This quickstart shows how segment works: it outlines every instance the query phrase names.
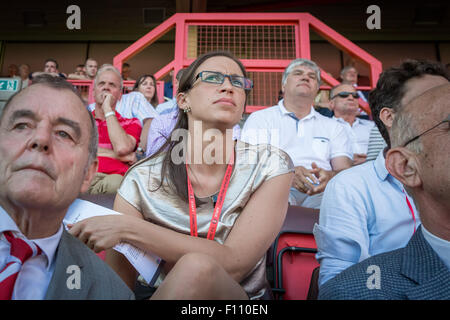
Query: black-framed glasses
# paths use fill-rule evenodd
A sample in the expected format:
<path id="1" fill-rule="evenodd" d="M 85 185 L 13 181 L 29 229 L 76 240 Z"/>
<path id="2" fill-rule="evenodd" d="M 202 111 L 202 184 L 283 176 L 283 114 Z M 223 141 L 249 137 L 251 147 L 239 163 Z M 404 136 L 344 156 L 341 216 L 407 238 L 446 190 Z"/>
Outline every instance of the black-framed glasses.
<path id="1" fill-rule="evenodd" d="M 345 92 L 341 92 L 333 96 L 331 99 L 333 99 L 338 96 L 342 98 L 346 98 L 350 95 L 352 95 L 354 99 L 357 99 L 359 96 L 357 92 L 349 92 L 343 91 Z"/>
<path id="2" fill-rule="evenodd" d="M 232 86 L 246 90 L 251 90 L 253 87 L 253 82 L 249 79 L 241 76 L 233 75 L 228 75 L 213 71 L 201 71 L 195 78 L 196 81 L 199 77 L 203 83 L 204 82 L 215 84 L 223 84 L 227 77 L 232 85 Z"/>
<path id="3" fill-rule="evenodd" d="M 437 127 L 446 122 L 450 124 L 450 114 L 449 114 L 446 119 L 445 119 L 434 126 L 426 130 L 420 134 L 412 138 L 405 143 L 404 142 L 403 147 L 405 147 L 410 143 L 416 140 L 423 135 Z"/>

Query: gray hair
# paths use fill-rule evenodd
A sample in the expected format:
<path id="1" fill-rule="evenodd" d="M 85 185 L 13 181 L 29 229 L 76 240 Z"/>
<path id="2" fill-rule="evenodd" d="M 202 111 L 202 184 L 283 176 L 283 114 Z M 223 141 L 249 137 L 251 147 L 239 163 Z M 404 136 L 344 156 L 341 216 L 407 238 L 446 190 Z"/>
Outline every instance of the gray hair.
<path id="1" fill-rule="evenodd" d="M 401 109 L 394 119 L 391 130 L 390 134 L 391 146 L 393 148 L 402 146 L 405 142 L 418 134 L 415 128 L 414 123 L 414 118 L 412 113 L 402 110 Z M 421 153 L 423 149 L 423 146 L 419 139 L 414 140 L 405 147 L 417 154 Z"/>
<path id="2" fill-rule="evenodd" d="M 320 73 L 321 75 L 320 69 L 315 62 L 312 61 L 307 59 L 298 58 L 290 62 L 290 63 L 285 70 L 282 77 L 282 84 L 283 86 L 286 82 L 287 78 L 294 68 L 300 65 L 303 65 L 307 67 L 312 69 L 315 73 L 319 86 L 321 81 Z"/>
<path id="3" fill-rule="evenodd" d="M 341 79 L 342 77 L 345 73 L 351 69 L 356 69 L 354 70 L 358 73 L 357 69 L 353 66 L 349 65 L 351 66 L 347 66 L 342 69 L 340 73 Z"/>
<path id="4" fill-rule="evenodd" d="M 120 81 L 120 90 L 124 89 L 123 88 L 123 80 L 121 75 L 117 68 L 110 64 L 103 64 L 98 70 L 94 80 L 94 87 L 97 85 L 98 79 L 100 75 L 104 72 L 109 71 L 113 72 L 119 77 Z"/>

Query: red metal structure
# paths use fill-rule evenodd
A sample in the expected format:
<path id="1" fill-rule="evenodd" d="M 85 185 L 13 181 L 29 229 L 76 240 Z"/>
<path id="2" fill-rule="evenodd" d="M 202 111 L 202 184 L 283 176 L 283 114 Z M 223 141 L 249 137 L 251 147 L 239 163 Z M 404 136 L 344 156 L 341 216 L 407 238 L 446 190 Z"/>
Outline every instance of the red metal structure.
<path id="1" fill-rule="evenodd" d="M 277 102 L 278 92 L 281 86 L 281 74 L 292 59 L 299 58 L 311 59 L 310 40 L 310 30 L 314 31 L 330 43 L 369 68 L 370 87 L 358 87 L 359 90 L 369 90 L 375 87 L 382 68 L 381 62 L 365 51 L 308 13 L 177 13 L 145 35 L 114 57 L 113 65 L 121 71 L 122 64 L 149 46 L 175 27 L 175 46 L 174 59 L 154 74 L 157 81 L 168 75 L 172 69 L 175 75 L 179 69 L 189 66 L 198 55 L 211 50 L 228 50 L 232 52 L 243 62 L 255 84 L 255 88 L 250 96 L 246 112 L 252 112 L 272 105 Z M 325 89 L 340 83 L 321 69 L 322 80 L 329 86 L 321 86 Z M 370 114 L 369 106 L 360 99 L 360 107 Z"/>

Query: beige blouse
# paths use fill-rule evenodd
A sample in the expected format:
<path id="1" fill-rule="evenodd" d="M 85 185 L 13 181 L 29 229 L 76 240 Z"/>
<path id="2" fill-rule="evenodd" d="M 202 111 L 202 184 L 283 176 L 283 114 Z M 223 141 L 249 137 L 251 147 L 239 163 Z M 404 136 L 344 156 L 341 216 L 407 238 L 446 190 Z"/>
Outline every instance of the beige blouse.
<path id="1" fill-rule="evenodd" d="M 267 144 L 251 145 L 241 141 L 237 141 L 235 148 L 236 159 L 217 228 L 214 240 L 223 245 L 236 220 L 243 210 L 253 193 L 266 181 L 274 177 L 294 171 L 294 166 L 289 156 L 281 150 Z M 189 209 L 188 203 L 183 201 L 168 187 L 168 182 L 164 181 L 163 186 L 155 191 L 150 191 L 156 189 L 160 183 L 162 163 L 165 153 L 143 160 L 130 169 L 125 176 L 118 193 L 141 213 L 147 221 L 190 236 Z M 241 284 L 251 299 L 257 299 L 263 296 L 269 285 L 266 279 L 266 254 L 264 254 L 240 284 Z M 208 196 L 207 198 L 198 198 L 204 203 L 197 207 L 197 218 L 198 236 L 206 238 L 214 208 L 213 200 Z"/>

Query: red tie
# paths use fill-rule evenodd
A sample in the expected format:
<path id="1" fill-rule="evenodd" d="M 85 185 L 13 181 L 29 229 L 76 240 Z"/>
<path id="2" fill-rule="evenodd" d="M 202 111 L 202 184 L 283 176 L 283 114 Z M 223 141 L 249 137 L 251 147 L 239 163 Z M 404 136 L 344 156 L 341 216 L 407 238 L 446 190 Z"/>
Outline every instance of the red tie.
<path id="1" fill-rule="evenodd" d="M 2 234 L 4 234 L 6 240 L 11 244 L 10 255 L 6 265 L 0 272 L 0 300 L 9 300 L 11 299 L 15 283 L 16 280 L 21 267 L 25 262 L 28 259 L 41 253 L 41 249 L 37 245 L 30 241 L 26 242 L 25 240 L 15 237 L 12 232 L 6 231 Z"/>

